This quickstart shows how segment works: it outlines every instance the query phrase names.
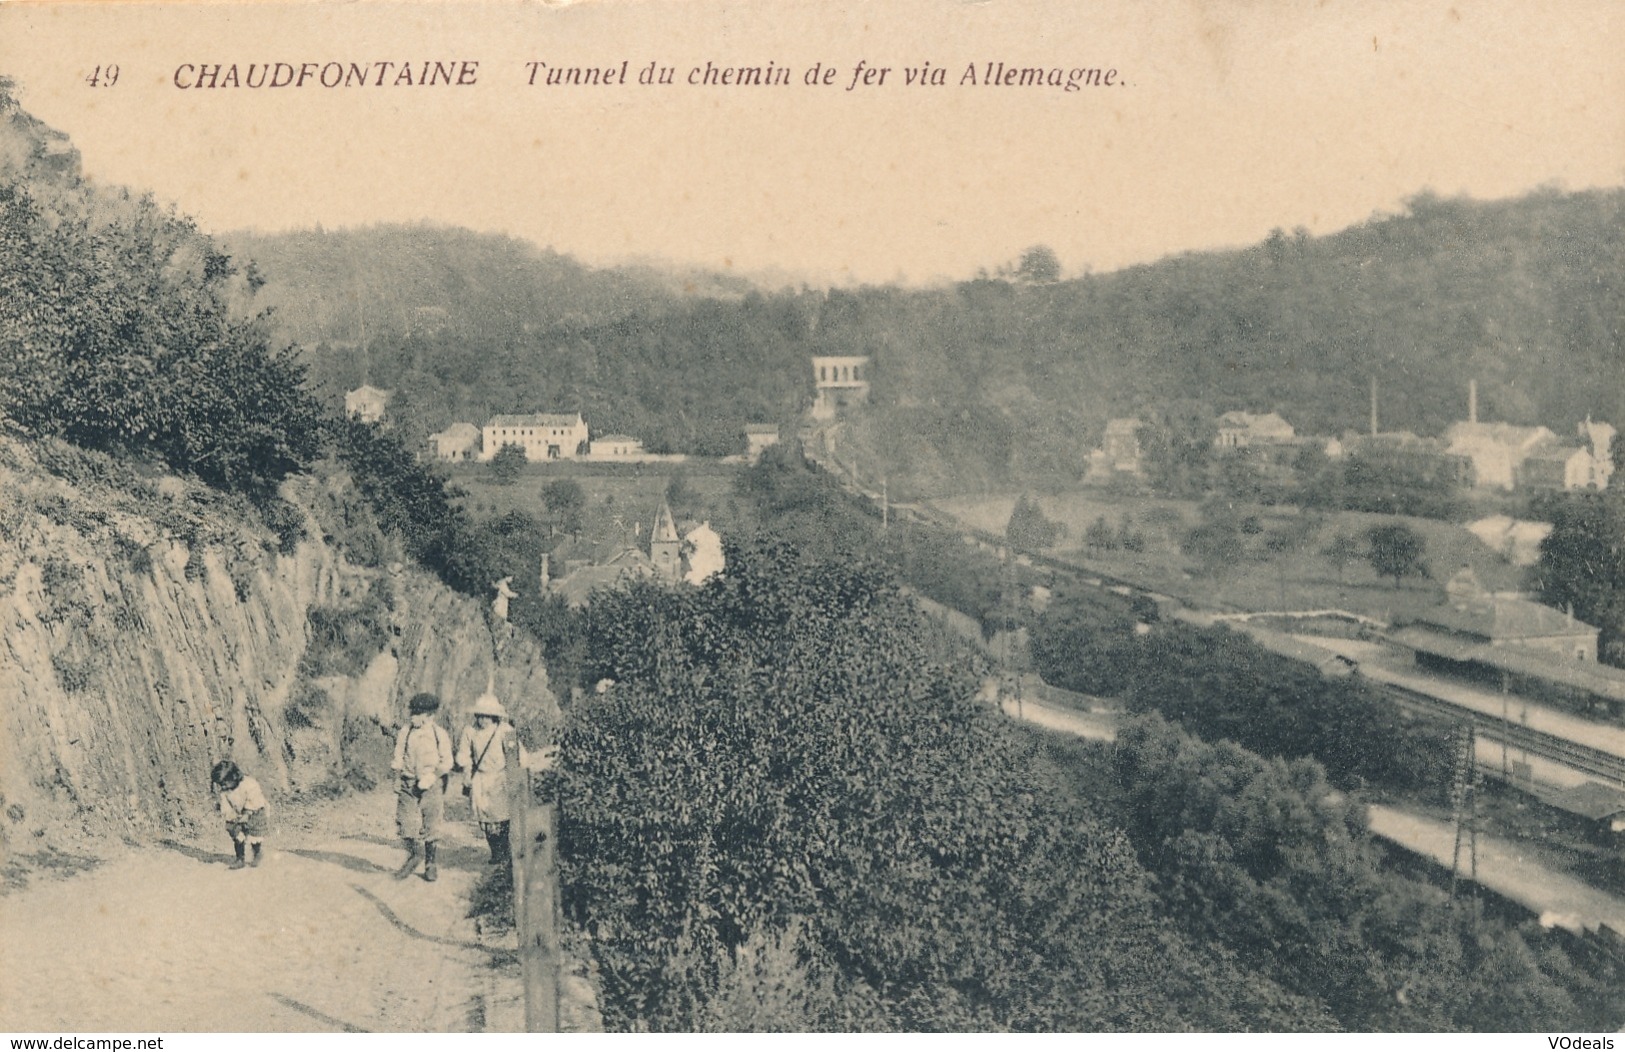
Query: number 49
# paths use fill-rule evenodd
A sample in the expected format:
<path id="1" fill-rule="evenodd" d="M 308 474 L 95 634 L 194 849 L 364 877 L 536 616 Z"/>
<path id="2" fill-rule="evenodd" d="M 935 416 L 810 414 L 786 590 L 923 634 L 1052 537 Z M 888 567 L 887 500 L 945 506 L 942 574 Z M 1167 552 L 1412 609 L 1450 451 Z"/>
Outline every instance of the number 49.
<path id="1" fill-rule="evenodd" d="M 90 87 L 111 87 L 116 84 L 119 76 L 119 65 L 102 66 L 98 65 L 92 73 L 83 79 Z"/>

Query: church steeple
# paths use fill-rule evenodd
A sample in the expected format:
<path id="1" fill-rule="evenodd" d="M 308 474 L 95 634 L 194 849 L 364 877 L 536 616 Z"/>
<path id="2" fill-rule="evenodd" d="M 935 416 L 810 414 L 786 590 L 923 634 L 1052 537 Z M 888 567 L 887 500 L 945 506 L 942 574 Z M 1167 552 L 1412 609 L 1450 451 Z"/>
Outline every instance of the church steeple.
<path id="1" fill-rule="evenodd" d="M 650 557 L 658 574 L 667 581 L 675 581 L 681 578 L 681 541 L 668 502 L 662 501 L 651 536 Z"/>

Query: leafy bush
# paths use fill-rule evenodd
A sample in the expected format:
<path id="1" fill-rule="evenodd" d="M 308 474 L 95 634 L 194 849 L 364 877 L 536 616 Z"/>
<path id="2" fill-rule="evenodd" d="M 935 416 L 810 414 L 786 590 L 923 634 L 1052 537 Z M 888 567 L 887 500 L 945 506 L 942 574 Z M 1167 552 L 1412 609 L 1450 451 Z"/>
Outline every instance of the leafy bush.
<path id="1" fill-rule="evenodd" d="M 787 546 L 764 543 L 728 552 L 728 573 L 694 592 L 639 590 L 598 600 L 590 609 L 588 675 L 612 677 L 618 685 L 571 712 L 564 739 L 560 845 L 566 910 L 589 933 L 601 974 L 605 1021 L 619 1028 L 685 1029 L 744 1022 L 742 1001 L 760 993 L 785 1025 L 814 1029 L 1287 1029 L 1318 1018 L 1313 1009 L 1186 946 L 1149 911 L 1150 893 L 1125 843 L 1086 811 L 1018 780 L 1022 760 L 995 713 L 971 700 L 972 684 L 927 661 L 907 599 L 873 568 L 801 559 Z M 749 962 L 762 953 L 772 959 L 765 977 Z"/>
<path id="2" fill-rule="evenodd" d="M 92 657 L 78 658 L 63 651 L 51 654 L 51 662 L 58 682 L 65 692 L 69 694 L 81 693 L 89 689 L 100 668 L 100 662 Z"/>
<path id="3" fill-rule="evenodd" d="M 1290 990 L 1325 1002 L 1343 1026 L 1358 1030 L 1550 1031 L 1575 1026 L 1578 1006 L 1564 986 L 1584 989 L 1589 983 L 1552 939 L 1535 927 L 1524 933 L 1465 909 L 1456 909 L 1438 890 L 1381 871 L 1379 854 L 1366 835 L 1363 808 L 1329 786 L 1320 765 L 1311 760 L 1266 760 L 1230 742 L 1203 743 L 1153 716 L 1122 726 L 1114 753 L 1120 816 L 1140 858 L 1158 877 L 1156 888 L 1169 913 L 1191 937 L 1224 945 Z M 1620 1022 L 1617 1005 L 1587 1020 L 1587 1028 L 1612 1029 Z M 1531 941 L 1544 952 L 1537 961 Z"/>
<path id="4" fill-rule="evenodd" d="M 1208 740 L 1228 739 L 1267 756 L 1312 757 L 1323 763 L 1339 786 L 1375 785 L 1398 790 L 1442 790 L 1449 745 L 1446 732 L 1428 723 L 1407 721 L 1392 701 L 1357 680 L 1330 679 L 1306 664 L 1269 651 L 1241 633 L 1170 622 L 1149 635 L 1133 635 L 1134 617 L 1126 605 L 1087 589 L 1059 594 L 1039 618 L 1032 635 L 1033 659 L 1045 681 L 1082 693 L 1122 697 L 1135 712 L 1158 712 Z"/>
<path id="5" fill-rule="evenodd" d="M 299 542 L 306 534 L 303 512 L 295 505 L 279 497 L 274 496 L 260 503 L 259 508 L 262 519 L 277 539 L 277 550 L 284 555 L 294 554 Z"/>
<path id="6" fill-rule="evenodd" d="M 491 579 L 464 542 L 470 524 L 454 503 L 445 479 L 430 466 L 420 462 L 396 435 L 383 427 L 355 419 L 330 419 L 326 427 L 334 450 L 373 509 L 379 528 L 400 537 L 408 555 L 438 574 L 448 585 L 467 594 L 484 595 Z"/>
<path id="7" fill-rule="evenodd" d="M 229 307 L 236 269 L 191 222 L 163 212 L 151 201 L 90 194 L 68 195 L 14 181 L 0 184 L 0 410 L 34 434 L 59 436 L 87 448 L 148 450 L 217 487 L 257 495 L 270 494 L 280 480 L 310 462 L 317 450 L 317 414 L 292 351 L 272 349 L 261 322 L 237 320 Z M 10 100 L 0 85 L 0 114 L 11 110 Z"/>
<path id="8" fill-rule="evenodd" d="M 284 718 L 289 726 L 303 728 L 316 728 L 326 725 L 334 709 L 333 701 L 324 689 L 308 682 L 301 681 L 291 693 L 284 709 Z"/>
<path id="9" fill-rule="evenodd" d="M 340 738 L 340 751 L 342 759 L 342 780 L 352 789 L 363 792 L 372 790 L 384 780 L 388 771 L 393 747 L 392 735 L 373 718 L 352 714 L 345 715 Z"/>
<path id="10" fill-rule="evenodd" d="M 1006 528 L 1006 537 L 1012 546 L 1029 550 L 1037 550 L 1050 547 L 1060 538 L 1063 532 L 1061 524 L 1049 520 L 1043 513 L 1038 504 L 1023 494 L 1017 500 Z"/>
<path id="11" fill-rule="evenodd" d="M 491 479 L 499 485 L 507 486 L 515 483 L 528 463 L 528 457 L 523 446 L 515 443 L 507 443 L 497 450 L 489 462 L 488 469 Z"/>
<path id="12" fill-rule="evenodd" d="M 357 606 L 349 607 L 312 606 L 307 613 L 310 635 L 301 664 L 301 673 L 313 677 L 335 675 L 352 676 L 360 674 L 383 649 L 388 640 L 387 611 L 382 603 L 374 598 Z"/>

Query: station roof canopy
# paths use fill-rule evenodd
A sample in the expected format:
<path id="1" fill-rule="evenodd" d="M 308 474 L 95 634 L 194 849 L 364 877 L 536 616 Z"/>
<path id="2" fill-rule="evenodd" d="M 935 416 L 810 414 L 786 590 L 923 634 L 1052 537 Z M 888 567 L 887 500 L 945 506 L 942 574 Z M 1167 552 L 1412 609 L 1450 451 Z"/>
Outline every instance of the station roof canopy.
<path id="1" fill-rule="evenodd" d="M 1562 660 L 1540 651 L 1510 646 L 1497 647 L 1464 639 L 1459 636 L 1418 626 L 1410 626 L 1389 634 L 1393 641 L 1414 650 L 1460 662 L 1471 662 L 1588 693 L 1601 699 L 1625 703 L 1625 671 L 1601 665 Z"/>

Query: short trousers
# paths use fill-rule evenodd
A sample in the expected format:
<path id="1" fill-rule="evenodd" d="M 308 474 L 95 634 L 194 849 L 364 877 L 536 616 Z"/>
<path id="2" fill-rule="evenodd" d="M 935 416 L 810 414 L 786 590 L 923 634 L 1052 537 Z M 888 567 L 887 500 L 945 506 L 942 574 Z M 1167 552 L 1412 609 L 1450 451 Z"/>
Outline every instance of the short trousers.
<path id="1" fill-rule="evenodd" d="M 241 836 L 259 838 L 268 834 L 268 822 L 266 808 L 242 813 L 237 819 L 227 821 L 226 826 L 228 832 L 235 841 Z"/>
<path id="2" fill-rule="evenodd" d="M 402 785 L 397 792 L 397 824 L 399 836 L 404 839 L 431 841 L 437 840 L 444 813 L 444 779 L 436 779 L 429 789 L 419 789 L 414 785 Z"/>

